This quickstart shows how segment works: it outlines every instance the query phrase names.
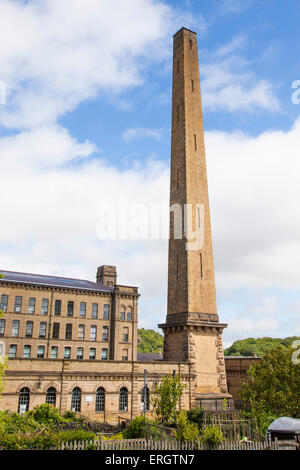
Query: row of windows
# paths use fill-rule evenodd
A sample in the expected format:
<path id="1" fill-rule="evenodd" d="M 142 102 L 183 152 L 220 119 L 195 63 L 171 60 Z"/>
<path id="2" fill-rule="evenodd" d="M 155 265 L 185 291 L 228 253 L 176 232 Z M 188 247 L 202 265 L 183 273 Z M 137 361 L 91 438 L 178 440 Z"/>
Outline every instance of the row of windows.
<path id="1" fill-rule="evenodd" d="M 36 310 L 36 298 L 30 296 L 28 303 L 26 313 L 30 314 L 34 314 Z M 14 313 L 21 313 L 22 309 L 22 296 L 15 296 L 14 307 Z M 62 312 L 62 301 L 56 298 L 54 305 L 54 316 L 60 316 Z M 43 315 L 48 315 L 49 311 L 49 299 L 45 298 L 42 301 L 40 313 Z M 2 293 L 0 305 L 0 310 L 6 312 L 8 305 L 8 295 Z M 67 304 L 66 314 L 69 318 L 74 316 L 74 301 L 68 301 Z M 120 313 L 120 320 L 125 321 L 127 315 L 127 321 L 132 321 L 132 312 L 128 311 L 126 316 L 126 311 L 124 307 L 122 307 L 122 311 Z M 87 308 L 86 302 L 80 302 L 79 317 L 86 318 Z M 109 320 L 110 314 L 110 305 L 106 303 L 103 307 L 103 320 Z M 91 319 L 98 319 L 98 307 L 99 307 L 97 303 L 93 303 L 91 311 Z"/>
<path id="2" fill-rule="evenodd" d="M 30 392 L 29 388 L 25 387 L 21 389 L 19 396 L 18 412 L 22 413 L 29 411 L 30 397 Z M 80 413 L 81 412 L 82 392 L 79 387 L 75 387 L 72 392 L 71 409 L 72 411 Z M 96 392 L 95 411 L 98 412 L 105 412 L 105 396 L 106 392 L 103 387 L 99 387 Z M 128 390 L 126 387 L 122 387 L 119 394 L 119 411 L 128 411 Z M 142 389 L 141 398 L 142 409 L 149 411 L 150 407 L 150 394 L 147 386 L 145 394 L 145 388 Z M 50 387 L 46 393 L 46 402 L 56 407 L 57 396 L 57 392 L 54 387 Z M 146 399 L 146 405 L 145 402 L 145 397 Z"/>
<path id="3" fill-rule="evenodd" d="M 13 320 L 12 324 L 11 333 L 11 337 L 19 337 L 20 325 L 20 320 Z M 32 338 L 33 334 L 34 322 L 32 321 L 27 321 L 26 323 L 25 338 Z M 73 324 L 67 323 L 65 329 L 65 340 L 72 340 L 73 332 Z M 52 339 L 59 339 L 60 333 L 60 323 L 53 323 L 52 330 Z M 39 331 L 39 338 L 46 338 L 47 330 L 47 322 L 40 322 Z M 78 326 L 78 334 L 77 336 L 78 340 L 85 340 L 85 331 L 86 327 L 83 323 Z M 90 332 L 89 341 L 97 341 L 97 325 L 91 325 Z M 108 342 L 109 338 L 109 326 L 102 326 L 102 342 Z M 129 327 L 123 327 L 123 342 L 129 342 Z M 5 326 L 6 322 L 5 319 L 0 319 L 0 336 L 5 336 Z"/>
<path id="4" fill-rule="evenodd" d="M 9 346 L 9 358 L 17 358 L 17 345 L 13 344 Z M 41 359 L 45 358 L 45 346 L 40 344 L 37 348 L 37 358 Z M 23 352 L 23 358 L 27 358 L 27 359 L 32 357 L 31 352 L 31 345 L 24 345 Z M 77 347 L 76 356 L 76 360 L 84 360 L 84 347 Z M 58 359 L 58 346 L 52 346 L 50 352 L 50 359 Z M 71 354 L 72 348 L 69 346 L 64 346 L 64 359 L 71 359 Z M 89 360 L 96 360 L 96 348 L 89 348 Z M 102 348 L 101 353 L 101 360 L 108 360 L 108 348 Z M 128 349 L 122 349 L 122 361 L 128 361 Z"/>

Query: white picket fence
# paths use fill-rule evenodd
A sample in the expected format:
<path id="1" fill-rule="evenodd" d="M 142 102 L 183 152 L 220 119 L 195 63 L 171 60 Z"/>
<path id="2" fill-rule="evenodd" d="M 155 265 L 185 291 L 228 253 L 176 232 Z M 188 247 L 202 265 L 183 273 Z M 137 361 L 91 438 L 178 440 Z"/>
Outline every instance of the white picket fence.
<path id="1" fill-rule="evenodd" d="M 166 440 L 156 441 L 144 439 L 104 440 L 99 439 L 94 441 L 78 441 L 64 442 L 61 447 L 61 450 L 85 450 L 92 448 L 95 450 L 173 450 L 210 450 L 212 448 L 198 441 L 191 443 Z M 243 442 L 237 441 L 224 441 L 213 450 L 281 450 L 278 441 Z M 291 449 L 296 450 L 296 446 L 294 446 L 292 441 L 291 445 Z"/>

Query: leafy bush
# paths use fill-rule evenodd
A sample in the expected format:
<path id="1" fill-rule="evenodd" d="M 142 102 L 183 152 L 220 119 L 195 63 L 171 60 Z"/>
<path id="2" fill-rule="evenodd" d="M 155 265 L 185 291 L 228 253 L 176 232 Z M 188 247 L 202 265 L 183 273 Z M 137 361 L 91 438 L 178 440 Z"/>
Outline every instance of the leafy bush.
<path id="1" fill-rule="evenodd" d="M 224 441 L 224 438 L 222 432 L 218 426 L 216 425 L 210 425 L 203 429 L 202 430 L 200 438 L 201 442 L 202 442 L 212 448 L 217 447 L 220 443 Z"/>
<path id="2" fill-rule="evenodd" d="M 66 420 L 59 414 L 59 410 L 47 403 L 37 406 L 32 410 L 27 413 L 27 417 L 32 417 L 37 423 L 41 424 L 50 428 L 56 428 L 60 424 L 65 422 Z"/>
<path id="3" fill-rule="evenodd" d="M 103 440 L 122 440 L 124 436 L 122 431 L 121 433 L 120 431 L 120 433 L 110 436 L 106 436 L 102 435 L 101 438 Z"/>
<path id="4" fill-rule="evenodd" d="M 182 411 L 178 414 L 177 419 L 177 430 L 175 431 L 175 435 L 176 439 L 180 441 L 191 442 L 195 441 L 198 438 L 199 434 L 199 429 L 196 423 L 190 422 L 188 419 L 187 413 L 186 411 Z"/>
<path id="5" fill-rule="evenodd" d="M 36 432 L 29 435 L 16 434 L 18 433 L 10 434 L 6 433 L 0 435 L 0 449 L 7 450 L 13 450 L 36 449 L 40 450 L 53 449 L 58 449 L 61 443 L 60 439 L 58 435 L 52 432 Z"/>
<path id="6" fill-rule="evenodd" d="M 37 430 L 41 429 L 40 424 L 35 421 L 32 416 L 31 416 L 26 413 L 24 415 L 16 413 L 11 413 L 7 411 L 0 411 L 0 434 L 5 433 L 11 434 L 16 433 L 24 433 L 33 432 Z"/>
<path id="7" fill-rule="evenodd" d="M 63 431 L 59 433 L 58 434 L 60 441 L 60 442 L 81 441 L 86 441 L 95 440 L 96 438 L 96 434 L 90 431 L 82 430 L 71 430 L 69 431 Z"/>
<path id="8" fill-rule="evenodd" d="M 145 416 L 138 416 L 132 420 L 126 429 L 122 432 L 124 439 L 141 438 L 142 438 L 146 437 L 147 433 L 147 429 L 144 422 L 149 423 L 151 422 L 146 418 L 146 421 L 144 417 Z"/>
<path id="9" fill-rule="evenodd" d="M 204 412 L 204 410 L 200 407 L 196 407 L 187 412 L 187 417 L 190 422 L 197 424 L 197 425 L 200 431 L 201 430 L 203 426 Z"/>

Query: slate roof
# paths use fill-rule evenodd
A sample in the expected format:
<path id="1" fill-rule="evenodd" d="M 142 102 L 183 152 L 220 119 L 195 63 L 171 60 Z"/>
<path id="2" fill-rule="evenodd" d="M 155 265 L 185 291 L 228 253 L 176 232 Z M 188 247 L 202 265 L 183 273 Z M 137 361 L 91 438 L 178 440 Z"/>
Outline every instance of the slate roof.
<path id="1" fill-rule="evenodd" d="M 140 362 L 151 362 L 155 361 L 162 360 L 162 355 L 158 353 L 138 353 L 137 356 L 137 360 Z"/>
<path id="2" fill-rule="evenodd" d="M 3 282 L 27 284 L 43 286 L 52 287 L 57 287 L 77 289 L 93 291 L 104 292 L 111 292 L 114 288 L 109 286 L 99 285 L 95 282 L 85 280 L 52 276 L 35 274 L 0 270 L 0 273 L 4 275 L 4 279 L 0 279 L 0 283 Z"/>

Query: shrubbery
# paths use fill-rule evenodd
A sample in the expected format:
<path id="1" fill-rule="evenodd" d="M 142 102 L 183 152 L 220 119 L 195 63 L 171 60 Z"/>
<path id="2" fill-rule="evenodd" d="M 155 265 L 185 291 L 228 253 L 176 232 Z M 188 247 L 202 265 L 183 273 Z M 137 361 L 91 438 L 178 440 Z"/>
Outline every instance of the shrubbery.
<path id="1" fill-rule="evenodd" d="M 209 425 L 204 429 L 202 430 L 200 438 L 201 442 L 208 445 L 208 446 L 212 448 L 216 447 L 224 441 L 224 438 L 222 432 L 218 426 L 216 425 Z"/>
<path id="2" fill-rule="evenodd" d="M 182 411 L 178 414 L 177 419 L 177 429 L 175 432 L 175 436 L 177 440 L 187 442 L 192 442 L 196 440 L 198 438 L 199 434 L 199 429 L 196 423 L 194 423 L 188 420 L 188 416 L 186 411 Z"/>

